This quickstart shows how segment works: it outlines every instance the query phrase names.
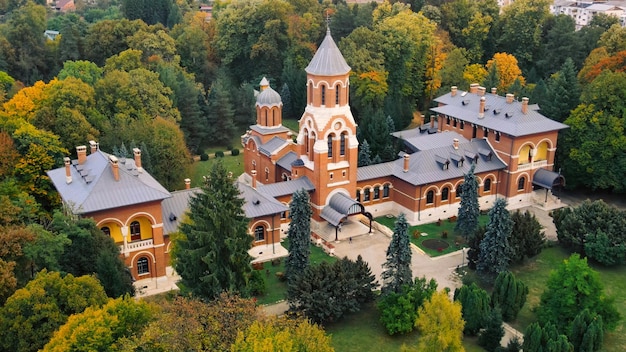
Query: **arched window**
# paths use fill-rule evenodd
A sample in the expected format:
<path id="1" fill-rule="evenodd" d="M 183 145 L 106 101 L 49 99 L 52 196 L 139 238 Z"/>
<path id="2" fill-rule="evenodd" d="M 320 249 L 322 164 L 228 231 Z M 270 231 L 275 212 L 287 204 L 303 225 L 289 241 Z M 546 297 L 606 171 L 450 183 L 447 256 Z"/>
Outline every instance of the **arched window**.
<path id="1" fill-rule="evenodd" d="M 267 127 L 268 124 L 268 112 L 267 108 L 264 108 L 264 114 L 265 118 L 264 123 Z"/>
<path id="2" fill-rule="evenodd" d="M 367 188 L 364 190 L 364 194 L 363 201 L 365 202 L 370 201 L 370 190 L 371 189 Z"/>
<path id="3" fill-rule="evenodd" d="M 499 141 L 498 142 L 500 141 L 500 136 L 501 136 L 500 132 L 496 132 L 495 135 L 495 141 Z"/>
<path id="4" fill-rule="evenodd" d="M 101 230 L 104 234 L 110 237 L 111 236 L 110 229 L 108 226 L 104 226 L 106 227 L 102 227 Z"/>
<path id="5" fill-rule="evenodd" d="M 325 105 L 325 97 L 326 89 L 325 85 L 322 85 L 321 88 L 321 105 Z"/>
<path id="6" fill-rule="evenodd" d="M 433 204 L 434 200 L 434 192 L 433 190 L 429 190 L 427 193 L 426 199 L 426 203 L 429 204 Z"/>
<path id="7" fill-rule="evenodd" d="M 345 156 L 346 146 L 346 134 L 345 132 L 340 134 L 340 154 L 341 156 Z"/>
<path id="8" fill-rule="evenodd" d="M 263 226 L 257 226 L 254 233 L 255 239 L 256 242 L 263 241 L 265 241 L 265 227 Z"/>
<path id="9" fill-rule="evenodd" d="M 269 181 L 269 168 L 266 167 L 265 170 L 265 181 Z"/>
<path id="10" fill-rule="evenodd" d="M 475 125 L 473 125 L 472 134 L 472 138 L 476 138 L 477 134 L 477 126 Z"/>
<path id="11" fill-rule="evenodd" d="M 389 196 L 390 186 L 389 184 L 385 184 L 383 187 L 383 198 L 388 198 Z"/>
<path id="12" fill-rule="evenodd" d="M 446 125 L 450 125 L 450 118 L 448 115 L 446 118 Z"/>
<path id="13" fill-rule="evenodd" d="M 306 129 L 303 130 L 304 135 L 304 139 L 305 149 L 306 154 L 310 153 L 309 152 L 309 139 L 308 130 Z"/>
<path id="14" fill-rule="evenodd" d="M 338 83 L 335 87 L 335 105 L 339 105 L 340 88 L 340 86 Z"/>
<path id="15" fill-rule="evenodd" d="M 491 180 L 492 179 L 489 178 L 485 179 L 483 188 L 484 192 L 490 192 L 491 186 Z"/>
<path id="16" fill-rule="evenodd" d="M 331 134 L 329 134 L 327 138 L 328 152 L 328 157 L 331 158 L 333 157 L 333 135 Z"/>
<path id="17" fill-rule="evenodd" d="M 149 263 L 148 258 L 144 257 L 142 257 L 137 260 L 137 269 L 138 275 L 142 275 L 149 274 Z"/>
<path id="18" fill-rule="evenodd" d="M 140 223 L 137 221 L 133 221 L 130 226 L 131 241 L 141 240 L 141 234 Z"/>
<path id="19" fill-rule="evenodd" d="M 518 181 L 518 190 L 524 190 L 525 188 L 525 177 L 520 177 Z"/>
<path id="20" fill-rule="evenodd" d="M 489 131 L 486 127 L 484 130 L 484 138 L 488 138 Z"/>
<path id="21" fill-rule="evenodd" d="M 449 198 L 449 189 L 448 187 L 444 187 L 442 190 L 441 197 L 442 201 L 447 201 Z"/>
<path id="22" fill-rule="evenodd" d="M 453 119 L 453 127 L 455 127 L 456 129 L 457 125 L 457 119 Z"/>
<path id="23" fill-rule="evenodd" d="M 463 130 L 464 128 L 464 121 L 461 121 L 460 125 L 460 129 Z"/>
<path id="24" fill-rule="evenodd" d="M 373 194 L 374 192 L 373 198 L 376 200 L 380 198 L 380 189 L 377 185 L 375 188 L 374 186 L 374 190 Z"/>
<path id="25" fill-rule="evenodd" d="M 282 213 L 281 211 L 280 218 L 282 219 L 286 219 L 287 217 L 287 211 L 283 211 Z"/>
<path id="26" fill-rule="evenodd" d="M 356 192 L 356 201 L 359 202 L 361 201 L 361 192 L 362 191 L 358 190 Z"/>
<path id="27" fill-rule="evenodd" d="M 308 103 L 310 104 L 312 103 L 313 95 L 313 85 L 314 84 L 310 83 L 308 85 Z"/>

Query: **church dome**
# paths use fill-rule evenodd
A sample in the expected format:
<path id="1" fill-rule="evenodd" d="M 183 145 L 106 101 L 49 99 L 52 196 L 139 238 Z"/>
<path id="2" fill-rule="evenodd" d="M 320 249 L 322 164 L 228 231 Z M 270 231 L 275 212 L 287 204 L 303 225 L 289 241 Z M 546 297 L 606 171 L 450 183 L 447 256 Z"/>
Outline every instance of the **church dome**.
<path id="1" fill-rule="evenodd" d="M 257 99 L 257 105 L 266 106 L 273 106 L 282 105 L 282 100 L 280 94 L 271 88 L 267 79 L 264 77 L 260 84 L 260 85 L 262 91 L 258 94 Z"/>

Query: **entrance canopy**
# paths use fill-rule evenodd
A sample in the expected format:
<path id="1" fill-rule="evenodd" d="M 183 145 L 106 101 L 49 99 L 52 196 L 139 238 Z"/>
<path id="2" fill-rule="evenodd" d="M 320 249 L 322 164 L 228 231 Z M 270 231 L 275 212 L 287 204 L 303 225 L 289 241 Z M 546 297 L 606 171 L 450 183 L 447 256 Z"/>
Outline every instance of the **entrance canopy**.
<path id="1" fill-rule="evenodd" d="M 556 172 L 550 171 L 543 169 L 538 169 L 535 173 L 533 179 L 532 184 L 543 188 L 552 190 L 554 186 L 562 187 L 566 184 L 563 176 Z"/>
<path id="2" fill-rule="evenodd" d="M 322 209 L 320 216 L 331 224 L 336 227 L 350 215 L 361 214 L 366 214 L 365 210 L 363 205 L 343 193 L 337 193 L 331 197 L 329 204 Z"/>

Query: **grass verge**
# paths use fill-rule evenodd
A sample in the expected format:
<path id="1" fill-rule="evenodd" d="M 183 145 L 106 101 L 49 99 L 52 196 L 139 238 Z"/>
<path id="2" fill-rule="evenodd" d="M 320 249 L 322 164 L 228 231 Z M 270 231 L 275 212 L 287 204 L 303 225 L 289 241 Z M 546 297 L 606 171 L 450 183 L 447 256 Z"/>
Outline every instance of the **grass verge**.
<path id="1" fill-rule="evenodd" d="M 232 172 L 235 178 L 244 173 L 243 156 L 241 153 L 236 156 L 227 155 L 221 158 L 217 158 L 213 155 L 210 156 L 209 160 L 205 161 L 195 161 L 192 165 L 192 180 L 191 187 L 198 187 L 202 185 L 203 180 L 203 176 L 209 175 L 208 174 L 214 164 L 220 160 L 222 161 L 226 170 Z"/>

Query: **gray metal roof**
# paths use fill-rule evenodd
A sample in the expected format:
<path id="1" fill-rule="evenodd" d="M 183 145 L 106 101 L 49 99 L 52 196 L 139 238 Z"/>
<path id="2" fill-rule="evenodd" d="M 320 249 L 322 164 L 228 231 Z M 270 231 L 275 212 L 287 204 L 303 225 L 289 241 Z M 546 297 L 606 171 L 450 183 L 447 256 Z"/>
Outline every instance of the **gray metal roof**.
<path id="1" fill-rule="evenodd" d="M 245 201 L 243 208 L 246 218 L 252 218 L 269 215 L 278 214 L 288 210 L 288 207 L 284 205 L 272 197 L 265 194 L 243 183 L 238 182 L 237 186 L 240 191 L 242 196 Z"/>
<path id="2" fill-rule="evenodd" d="M 311 191 L 315 190 L 315 188 L 311 181 L 305 176 L 296 179 L 264 185 L 258 186 L 258 191 L 262 193 L 267 195 L 271 197 L 277 197 L 292 194 L 301 189 L 305 189 L 307 191 Z"/>
<path id="3" fill-rule="evenodd" d="M 534 174 L 532 183 L 546 189 L 551 189 L 558 179 L 563 177 L 559 173 L 540 168 Z"/>
<path id="4" fill-rule="evenodd" d="M 474 157 L 478 155 L 478 161 L 476 166 L 475 173 L 480 173 L 504 169 L 506 165 L 496 154 L 486 140 L 480 139 L 474 139 L 470 141 L 457 134 L 459 141 L 459 149 L 454 149 L 451 141 L 449 145 L 434 147 L 430 149 L 422 150 L 410 154 L 408 171 L 404 173 L 404 159 L 402 158 L 390 162 L 358 168 L 357 173 L 357 181 L 363 181 L 388 176 L 392 176 L 414 185 L 424 185 L 451 179 L 462 178 L 469 170 Z M 446 170 L 442 161 L 456 158 L 463 155 L 463 163 L 455 162 L 448 163 Z M 422 136 L 421 138 L 437 141 L 444 133 Z M 490 151 L 491 156 L 480 154 L 481 149 Z"/>
<path id="5" fill-rule="evenodd" d="M 279 126 L 269 127 L 261 126 L 257 124 L 250 126 L 250 129 L 264 135 L 268 134 L 272 134 L 282 132 L 293 132 L 288 128 L 284 126 Z"/>
<path id="6" fill-rule="evenodd" d="M 267 156 L 269 156 L 273 154 L 280 149 L 286 145 L 289 141 L 279 137 L 275 136 L 266 143 L 260 146 L 259 147 L 259 152 Z"/>
<path id="7" fill-rule="evenodd" d="M 350 210 L 353 206 L 357 205 L 359 209 L 362 213 L 364 209 L 362 204 L 351 198 L 347 195 L 343 193 L 335 193 L 331 198 L 328 205 L 323 208 L 320 216 L 326 220 L 334 226 L 339 225 L 344 218 L 350 214 Z"/>
<path id="8" fill-rule="evenodd" d="M 536 109 L 538 106 L 529 104 L 527 114 L 522 114 L 522 103 L 514 100 L 512 103 L 507 103 L 505 97 L 488 93 L 484 94 L 485 100 L 485 110 L 483 118 L 479 118 L 479 107 L 481 95 L 458 90 L 454 97 L 450 92 L 435 99 L 436 102 L 445 104 L 431 109 L 432 111 L 442 114 L 513 136 L 521 136 L 550 131 L 556 131 L 567 128 L 569 126 L 550 119 L 540 114 Z"/>
<path id="9" fill-rule="evenodd" d="M 278 106 L 282 105 L 282 100 L 280 95 L 275 90 L 268 86 L 257 96 L 256 105 L 265 106 Z"/>
<path id="10" fill-rule="evenodd" d="M 279 166 L 286 170 L 291 171 L 291 166 L 294 161 L 298 159 L 298 156 L 296 152 L 290 151 L 278 160 L 277 163 Z"/>
<path id="11" fill-rule="evenodd" d="M 133 159 L 119 158 L 119 181 L 115 181 L 108 154 L 99 150 L 86 157 L 86 161 L 80 166 L 75 159 L 70 167 L 72 182 L 67 185 L 66 180 L 65 167 L 50 170 L 47 173 L 64 202 L 70 206 L 75 214 L 82 214 L 131 205 L 161 200 L 171 197 L 170 193 L 145 171 L 141 172 L 137 169 Z"/>
<path id="12" fill-rule="evenodd" d="M 330 29 L 327 29 L 326 35 L 314 56 L 305 70 L 309 74 L 324 76 L 328 76 L 343 75 L 349 73 L 351 69 L 346 62 L 331 36 Z"/>
<path id="13" fill-rule="evenodd" d="M 163 231 L 165 235 L 176 232 L 189 207 L 189 201 L 191 197 L 200 192 L 200 188 L 195 188 L 191 189 L 171 192 L 172 197 L 163 200 L 162 205 Z"/>
<path id="14" fill-rule="evenodd" d="M 395 132 L 393 135 L 404 140 L 405 144 L 409 145 L 414 151 L 422 150 L 426 150 L 443 147 L 452 146 L 454 139 L 464 139 L 464 137 L 458 133 L 453 131 L 446 131 L 434 134 L 429 134 L 425 131 L 420 133 L 418 127 L 411 130 Z"/>

